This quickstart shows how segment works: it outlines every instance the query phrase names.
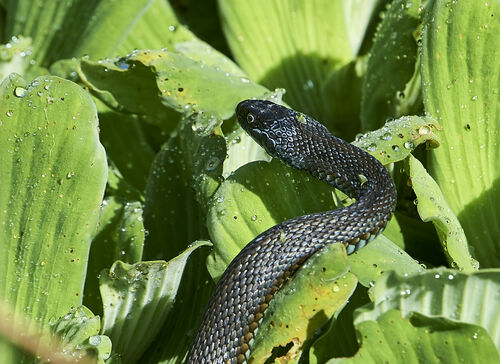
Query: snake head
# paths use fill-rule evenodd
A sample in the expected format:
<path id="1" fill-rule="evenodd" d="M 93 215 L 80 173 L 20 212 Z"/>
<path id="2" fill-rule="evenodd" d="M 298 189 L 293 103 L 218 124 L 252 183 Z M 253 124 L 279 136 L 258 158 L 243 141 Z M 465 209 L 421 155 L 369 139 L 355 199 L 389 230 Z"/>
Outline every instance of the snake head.
<path id="1" fill-rule="evenodd" d="M 237 119 L 244 130 L 272 156 L 277 156 L 279 146 L 282 145 L 281 140 L 283 137 L 282 133 L 283 127 L 282 122 L 288 118 L 293 111 L 285 107 L 266 100 L 244 100 L 237 105 L 236 110 Z"/>

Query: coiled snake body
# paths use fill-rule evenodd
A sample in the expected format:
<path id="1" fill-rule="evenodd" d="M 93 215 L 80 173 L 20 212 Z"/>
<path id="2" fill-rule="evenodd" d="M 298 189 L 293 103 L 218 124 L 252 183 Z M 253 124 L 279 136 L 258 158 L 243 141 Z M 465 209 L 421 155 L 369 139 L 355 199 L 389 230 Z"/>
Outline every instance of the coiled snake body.
<path id="1" fill-rule="evenodd" d="M 245 100 L 237 105 L 236 114 L 241 125 L 269 154 L 298 169 L 304 170 L 355 198 L 356 202 L 344 208 L 302 216 L 279 223 L 259 235 L 242 249 L 223 274 L 212 296 L 188 356 L 188 363 L 241 363 L 246 361 L 255 331 L 263 314 L 274 294 L 305 260 L 328 244 L 337 243 L 345 244 L 348 255 L 358 250 L 383 230 L 390 218 L 395 206 L 396 194 L 392 179 L 384 166 L 366 152 L 330 134 L 323 125 L 305 115 L 269 101 L 259 100 Z"/>

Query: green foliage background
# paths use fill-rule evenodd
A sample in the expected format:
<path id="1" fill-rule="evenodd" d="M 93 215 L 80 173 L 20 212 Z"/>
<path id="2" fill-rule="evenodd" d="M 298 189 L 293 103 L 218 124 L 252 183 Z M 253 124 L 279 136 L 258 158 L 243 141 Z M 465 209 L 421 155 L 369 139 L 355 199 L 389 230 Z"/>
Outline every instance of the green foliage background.
<path id="1" fill-rule="evenodd" d="M 368 151 L 390 169 L 399 192 L 396 213 L 384 233 L 366 247 L 347 258 L 344 247 L 332 245 L 308 261 L 272 301 L 251 350 L 250 362 L 335 363 L 378 362 L 433 363 L 491 363 L 500 361 L 500 97 L 500 1 L 268 0 L 90 0 L 0 0 L 0 181 L 0 363 L 63 362 L 150 363 L 183 362 L 215 282 L 240 249 L 262 231 L 283 220 L 312 212 L 331 209 L 350 201 L 345 195 L 271 158 L 241 130 L 233 114 L 237 102 L 252 97 L 282 102 L 323 122 L 335 134 Z"/>

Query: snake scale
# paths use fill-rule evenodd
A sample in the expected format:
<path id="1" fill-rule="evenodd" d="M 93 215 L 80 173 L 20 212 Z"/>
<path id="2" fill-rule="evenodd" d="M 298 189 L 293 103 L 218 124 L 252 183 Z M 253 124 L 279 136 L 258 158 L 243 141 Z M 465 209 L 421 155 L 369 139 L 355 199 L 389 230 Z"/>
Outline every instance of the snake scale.
<path id="1" fill-rule="evenodd" d="M 241 127 L 258 142 L 270 155 L 299 170 L 305 170 L 315 177 L 328 183 L 348 195 L 357 199 L 354 203 L 344 208 L 297 217 L 280 223 L 263 232 L 245 246 L 229 265 L 219 281 L 211 298 L 188 356 L 187 363 L 243 363 L 247 361 L 254 335 L 265 310 L 275 293 L 309 257 L 328 244 L 337 243 L 344 244 L 348 255 L 361 248 L 383 230 L 392 215 L 396 201 L 396 192 L 390 175 L 384 166 L 366 152 L 330 134 L 326 127 L 308 116 L 272 102 L 263 100 L 244 100 L 237 105 L 236 114 Z"/>

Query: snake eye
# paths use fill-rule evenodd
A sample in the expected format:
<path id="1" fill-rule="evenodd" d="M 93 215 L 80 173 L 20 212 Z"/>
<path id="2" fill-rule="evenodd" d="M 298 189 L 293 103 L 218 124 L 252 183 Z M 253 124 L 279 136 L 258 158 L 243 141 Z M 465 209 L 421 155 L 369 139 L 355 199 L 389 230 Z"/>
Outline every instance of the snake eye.
<path id="1" fill-rule="evenodd" d="M 247 122 L 251 124 L 252 123 L 255 121 L 255 118 L 253 114 L 249 113 L 248 113 L 246 118 Z"/>

